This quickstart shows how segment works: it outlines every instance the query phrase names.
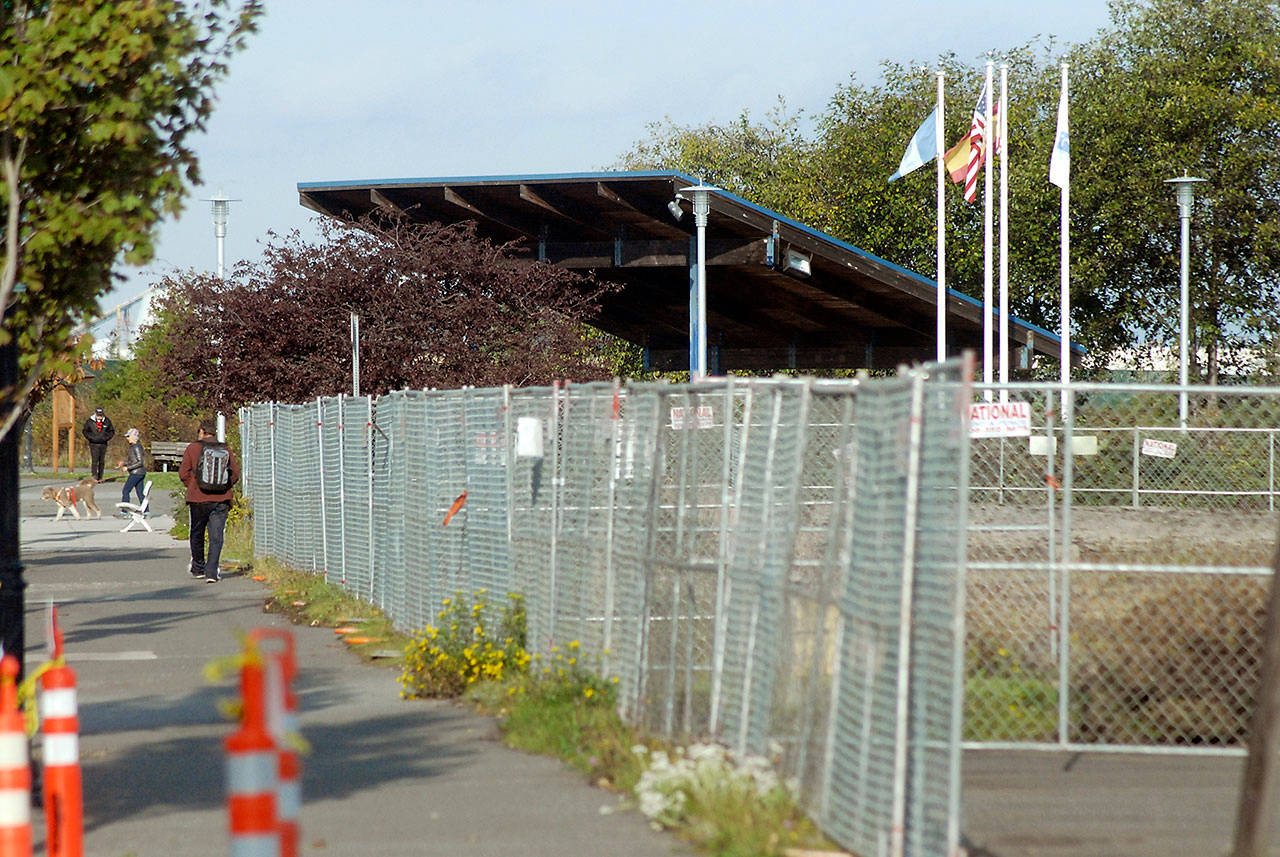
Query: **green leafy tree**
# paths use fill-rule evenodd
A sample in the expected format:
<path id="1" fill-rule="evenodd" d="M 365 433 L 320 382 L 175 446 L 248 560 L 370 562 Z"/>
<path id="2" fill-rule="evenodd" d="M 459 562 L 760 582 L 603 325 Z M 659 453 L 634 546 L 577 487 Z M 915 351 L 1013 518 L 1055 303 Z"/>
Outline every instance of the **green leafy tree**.
<path id="1" fill-rule="evenodd" d="M 648 136 L 634 145 L 617 163 L 618 168 L 631 170 L 654 169 L 677 169 L 708 184 L 728 190 L 753 202 L 792 216 L 807 209 L 804 202 L 814 184 L 807 172 L 811 145 L 801 133 L 802 114 L 790 110 L 780 98 L 763 122 L 754 121 L 746 110 L 733 121 L 723 125 L 712 123 L 697 127 L 676 126 L 669 118 L 647 125 Z"/>
<path id="2" fill-rule="evenodd" d="M 1223 367 L 1259 345 L 1274 351 L 1280 281 L 1280 9 L 1272 0 L 1123 0 L 1112 5 L 1113 29 L 1072 52 L 1072 186 L 1073 296 L 1094 296 L 1099 309 L 1081 320 L 1088 337 L 1111 344 L 1123 339 L 1177 346 L 1180 302 L 1180 230 L 1173 190 L 1164 180 L 1187 173 L 1209 180 L 1199 190 L 1192 223 L 1191 276 L 1192 356 L 1203 350 L 1207 365 L 1194 367 L 1213 383 Z M 1107 336 L 1107 326 L 1124 336 Z"/>
<path id="3" fill-rule="evenodd" d="M 261 14 L 259 0 L 112 2 L 105 0 L 61 0 L 44 3 L 9 0 L 0 6 L 0 198 L 3 202 L 0 306 L 7 309 L 0 332 L 0 345 L 18 337 L 21 377 L 14 388 L 0 390 L 0 437 L 10 429 L 21 413 L 24 401 L 50 361 L 67 352 L 73 325 L 96 310 L 98 298 L 110 288 L 115 260 L 141 264 L 152 257 L 154 229 L 162 216 L 178 211 L 190 184 L 200 180 L 189 136 L 203 129 L 213 107 L 213 88 Z"/>
<path id="4" fill-rule="evenodd" d="M 1163 181 L 1188 171 L 1208 179 L 1195 212 L 1192 284 L 1193 341 L 1207 356 L 1204 377 L 1214 382 L 1221 368 L 1261 350 L 1275 358 L 1280 335 L 1280 148 L 1280 8 L 1271 0 L 1121 0 L 1112 6 L 1112 27 L 1064 54 L 1071 65 L 1071 144 L 1072 337 L 1089 347 L 1092 364 L 1103 366 L 1118 349 L 1177 344 L 1179 308 L 1179 224 L 1172 191 Z M 806 139 L 795 117 L 777 111 L 764 123 L 752 123 L 744 113 L 735 124 L 688 127 L 659 124 L 623 158 L 624 166 L 679 168 L 836 236 L 868 252 L 929 276 L 936 268 L 936 209 L 932 166 L 886 185 L 916 127 L 934 107 L 937 79 L 918 65 L 886 62 L 875 86 L 852 79 L 837 89 Z M 1011 312 L 1056 332 L 1059 325 L 1059 190 L 1047 180 L 1059 95 L 1058 50 L 1052 40 L 1037 41 L 995 54 L 1009 65 L 1009 228 Z M 958 187 L 951 186 L 946 201 L 948 285 L 977 298 L 983 289 L 983 205 L 964 203 Z M 945 144 L 950 146 L 967 131 L 983 70 L 949 55 L 937 61 L 947 73 Z"/>

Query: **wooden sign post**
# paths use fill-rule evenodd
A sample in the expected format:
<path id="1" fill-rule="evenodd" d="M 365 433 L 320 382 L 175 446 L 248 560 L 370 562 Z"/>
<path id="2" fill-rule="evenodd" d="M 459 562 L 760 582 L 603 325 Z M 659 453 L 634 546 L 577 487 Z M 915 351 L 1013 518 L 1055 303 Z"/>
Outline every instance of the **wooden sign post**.
<path id="1" fill-rule="evenodd" d="M 52 468 L 55 473 L 59 471 L 61 433 L 64 428 L 67 432 L 67 471 L 74 471 L 76 431 L 75 418 L 75 402 L 72 386 L 64 381 L 58 384 L 53 390 L 52 405 Z"/>

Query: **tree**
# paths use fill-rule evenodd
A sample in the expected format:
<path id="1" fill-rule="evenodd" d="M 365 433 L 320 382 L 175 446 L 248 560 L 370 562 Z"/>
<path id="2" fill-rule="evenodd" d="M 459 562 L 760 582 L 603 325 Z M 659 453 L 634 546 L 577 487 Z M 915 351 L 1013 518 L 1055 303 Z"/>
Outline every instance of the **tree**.
<path id="1" fill-rule="evenodd" d="M 916 64 L 883 63 L 879 83 L 870 87 L 853 78 L 838 88 L 817 120 L 812 141 L 799 133 L 799 116 L 775 109 L 764 123 L 752 123 L 746 113 L 729 126 L 676 127 L 668 123 L 650 126 L 650 137 L 634 146 L 621 162 L 629 168 L 677 168 L 716 184 L 899 265 L 928 274 L 936 270 L 936 209 L 932 166 L 892 184 L 887 183 L 917 127 L 935 106 L 936 77 Z M 1011 242 L 1019 256 L 1012 268 L 1031 283 L 1056 284 L 1056 244 L 1047 247 L 1050 205 L 1046 154 L 1051 146 L 1056 89 L 1049 85 L 1051 44 L 1040 49 L 1027 44 L 1004 55 L 1011 66 L 1011 100 L 1017 107 L 1021 123 L 1010 147 L 1016 169 L 1009 180 L 1019 190 L 1012 193 Z M 983 289 L 983 205 L 964 202 L 958 186 L 948 188 L 946 207 L 948 285 L 980 299 Z M 944 138 L 950 145 L 967 133 L 982 80 L 980 71 L 946 55 L 940 62 L 947 75 L 948 108 Z M 1040 306 L 1043 290 L 1029 286 L 1021 290 L 1014 311 L 1042 325 L 1056 304 Z M 1048 260 L 1055 266 L 1051 277 L 1045 273 Z M 1044 164 L 1032 166 L 1037 150 Z"/>
<path id="2" fill-rule="evenodd" d="M 669 118 L 647 125 L 648 137 L 636 143 L 631 150 L 620 158 L 617 167 L 630 170 L 657 169 L 677 169 L 708 184 L 726 189 L 758 204 L 788 213 L 805 210 L 800 198 L 814 183 L 806 174 L 811 145 L 799 130 L 803 115 L 789 110 L 780 97 L 778 103 L 761 122 L 755 122 L 745 110 L 732 123 L 721 125 L 712 123 L 696 128 L 675 125 Z"/>
<path id="3" fill-rule="evenodd" d="M 595 381 L 613 376 L 606 341 L 584 337 L 583 322 L 591 318 L 603 296 L 616 287 L 556 266 L 523 258 L 513 245 L 496 246 L 477 237 L 474 224 L 418 224 L 397 218 L 378 218 L 345 225 L 322 220 L 320 239 L 312 245 L 295 233 L 283 238 L 274 235 L 258 263 L 240 263 L 229 280 L 193 273 L 165 281 L 165 296 L 158 301 L 159 327 L 144 331 L 139 358 L 154 378 L 165 379 L 172 392 L 189 394 L 205 407 L 226 409 L 255 400 L 295 401 L 350 391 L 352 378 L 349 313 L 360 315 L 360 392 L 377 394 L 403 388 L 546 384 L 563 377 Z"/>
<path id="4" fill-rule="evenodd" d="M 139 264 L 151 259 L 153 231 L 161 217 L 179 210 L 189 183 L 198 182 L 197 160 L 189 142 L 190 135 L 203 129 L 213 107 L 213 88 L 261 14 L 260 0 L 203 0 L 199 4 L 169 0 L 129 3 L 89 0 L 30 1 L 5 0 L 0 21 L 0 197 L 3 201 L 3 263 L 0 267 L 0 308 L 8 308 L 0 332 L 0 347 L 17 337 L 21 372 L 16 384 L 0 390 L 0 438 L 12 427 L 46 363 L 66 351 L 73 325 L 96 310 L 98 298 L 109 289 L 116 258 Z"/>
<path id="5" fill-rule="evenodd" d="M 1072 52 L 1072 172 L 1073 294 L 1095 294 L 1107 312 L 1084 322 L 1090 326 L 1121 323 L 1128 338 L 1159 344 L 1177 343 L 1180 302 L 1180 231 L 1173 191 L 1164 181 L 1184 173 L 1206 178 L 1193 213 L 1191 272 L 1192 349 L 1207 353 L 1206 379 L 1215 382 L 1222 364 L 1261 344 L 1274 351 L 1280 292 L 1280 53 L 1277 49 L 1280 9 L 1272 0 L 1123 0 L 1112 6 L 1114 29 Z"/>
<path id="6" fill-rule="evenodd" d="M 1121 0 L 1112 7 L 1112 28 L 1065 54 L 1071 65 L 1072 338 L 1089 347 L 1091 363 L 1102 367 L 1117 349 L 1176 343 L 1179 311 L 1179 231 L 1173 193 L 1163 181 L 1187 170 L 1209 179 L 1196 210 L 1193 232 L 1193 339 L 1208 356 L 1207 378 L 1215 381 L 1220 366 L 1259 346 L 1275 355 L 1280 340 L 1280 53 L 1275 47 L 1280 11 L 1273 0 Z M 756 126 L 744 115 L 735 125 L 688 128 L 658 126 L 623 159 L 626 165 L 675 168 L 717 179 L 720 185 L 892 262 L 929 275 L 936 267 L 935 209 L 931 167 L 886 185 L 915 129 L 934 107 L 935 78 L 912 64 L 885 63 L 876 86 L 851 81 L 837 89 L 807 140 L 789 116 Z M 1054 331 L 1059 327 L 1058 190 L 1047 180 L 1059 92 L 1057 49 L 1050 39 L 996 54 L 1010 64 L 1009 217 L 1011 312 Z M 983 285 L 982 205 L 965 204 L 951 187 L 946 202 L 948 285 L 980 299 Z M 950 145 L 966 131 L 980 86 L 980 70 L 946 55 L 938 61 L 947 72 L 946 141 Z"/>

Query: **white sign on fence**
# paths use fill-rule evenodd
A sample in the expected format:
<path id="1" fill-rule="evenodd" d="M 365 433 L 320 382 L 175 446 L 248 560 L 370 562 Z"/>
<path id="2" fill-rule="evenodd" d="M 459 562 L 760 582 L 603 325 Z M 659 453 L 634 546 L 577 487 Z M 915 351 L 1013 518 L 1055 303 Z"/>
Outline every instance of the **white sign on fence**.
<path id="1" fill-rule="evenodd" d="M 1031 435 L 1031 412 L 1030 403 L 1018 401 L 1008 402 L 985 402 L 970 405 L 970 438 L 996 437 L 1025 437 Z"/>
<path id="2" fill-rule="evenodd" d="M 1141 454 L 1151 456 L 1172 459 L 1176 457 L 1177 447 L 1177 443 L 1147 438 L 1143 438 L 1141 448 Z"/>
<path id="3" fill-rule="evenodd" d="M 1092 456 L 1097 454 L 1097 436 L 1072 436 L 1070 445 L 1071 453 L 1076 456 Z M 1030 455 L 1047 455 L 1056 453 L 1057 439 L 1039 435 L 1030 437 L 1028 450 Z"/>
<path id="4" fill-rule="evenodd" d="M 687 420 L 692 420 L 691 427 L 699 429 L 708 429 L 714 427 L 714 411 L 712 406 L 703 405 L 692 408 L 678 407 L 670 407 L 670 428 L 678 430 L 685 428 Z"/>

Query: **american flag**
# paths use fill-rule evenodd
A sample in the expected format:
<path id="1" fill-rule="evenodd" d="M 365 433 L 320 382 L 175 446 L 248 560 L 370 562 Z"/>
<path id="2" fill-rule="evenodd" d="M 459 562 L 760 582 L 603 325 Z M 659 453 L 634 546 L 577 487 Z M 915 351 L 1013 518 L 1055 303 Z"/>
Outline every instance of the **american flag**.
<path id="1" fill-rule="evenodd" d="M 986 146 L 984 138 L 987 106 L 987 93 L 985 85 L 973 115 L 972 123 L 969 135 L 970 147 L 968 164 L 965 180 L 964 200 L 971 203 L 976 200 L 976 187 L 978 175 L 985 159 Z"/>

